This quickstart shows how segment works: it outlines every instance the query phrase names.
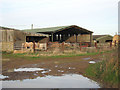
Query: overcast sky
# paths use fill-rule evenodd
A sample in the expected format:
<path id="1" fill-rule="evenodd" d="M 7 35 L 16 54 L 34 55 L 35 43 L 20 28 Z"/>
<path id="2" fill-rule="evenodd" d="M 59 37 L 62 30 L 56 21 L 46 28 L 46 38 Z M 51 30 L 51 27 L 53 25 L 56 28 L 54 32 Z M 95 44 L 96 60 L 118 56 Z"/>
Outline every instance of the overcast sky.
<path id="1" fill-rule="evenodd" d="M 120 0 L 0 0 L 0 16 L 1 26 L 4 26 L 12 28 L 21 29 L 29 29 L 31 28 L 31 24 L 34 24 L 34 28 L 52 27 L 57 26 L 73 25 L 77 25 L 81 27 L 85 28 L 94 32 L 94 34 L 109 34 L 114 35 L 116 31 L 117 33 L 118 31 L 118 1 Z"/>

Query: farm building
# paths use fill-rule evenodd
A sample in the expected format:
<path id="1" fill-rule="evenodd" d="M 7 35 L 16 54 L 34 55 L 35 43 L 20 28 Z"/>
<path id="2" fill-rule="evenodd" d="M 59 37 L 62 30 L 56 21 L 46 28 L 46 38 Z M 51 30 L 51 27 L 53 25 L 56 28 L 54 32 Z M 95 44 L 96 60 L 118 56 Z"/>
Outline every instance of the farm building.
<path id="1" fill-rule="evenodd" d="M 49 35 L 49 42 L 56 42 L 63 43 L 61 42 L 72 43 L 79 43 L 81 42 L 86 44 L 87 42 L 88 46 L 91 46 L 92 40 L 92 34 L 93 32 L 88 30 L 75 25 L 71 25 L 69 26 L 64 26 L 54 27 L 44 28 L 30 29 L 22 30 L 25 32 L 34 33 L 38 33 L 45 34 Z M 30 40 L 32 40 L 33 37 L 26 37 Z"/>
<path id="2" fill-rule="evenodd" d="M 115 45 L 119 43 L 120 41 L 120 35 L 114 35 L 113 39 L 113 43 L 111 44 Z"/>
<path id="3" fill-rule="evenodd" d="M 10 28 L 4 27 L 0 27 L 0 31 L 2 34 L 1 40 L 0 41 L 0 45 L 2 45 L 1 48 L 2 46 L 2 51 L 13 51 L 17 49 L 20 49 L 22 47 L 22 43 L 28 42 L 27 41 L 27 37 L 32 37 L 31 40 L 35 38 L 33 37 L 40 37 L 38 39 L 40 40 L 47 37 L 47 35 L 39 34 L 30 33 L 26 33 L 20 30 Z M 34 39 L 37 41 L 37 38 Z"/>
<path id="4" fill-rule="evenodd" d="M 112 41 L 113 37 L 110 35 L 93 35 L 93 38 L 94 42 L 101 43 L 113 42 Z"/>
<path id="5" fill-rule="evenodd" d="M 70 25 L 72 26 L 64 26 L 56 27 L 44 28 L 32 29 L 24 30 L 20 30 L 4 27 L 0 27 L 0 32 L 2 32 L 2 37 L 0 41 L 0 42 L 2 46 L 2 51 L 8 51 L 23 50 L 25 47 L 25 50 L 33 50 L 42 48 L 46 48 L 44 50 L 48 49 L 47 48 L 48 43 L 52 42 L 63 43 L 61 42 L 70 43 L 80 43 L 84 45 L 88 45 L 85 47 L 91 46 L 92 40 L 93 42 L 92 34 L 93 32 L 88 30 L 75 25 Z"/>

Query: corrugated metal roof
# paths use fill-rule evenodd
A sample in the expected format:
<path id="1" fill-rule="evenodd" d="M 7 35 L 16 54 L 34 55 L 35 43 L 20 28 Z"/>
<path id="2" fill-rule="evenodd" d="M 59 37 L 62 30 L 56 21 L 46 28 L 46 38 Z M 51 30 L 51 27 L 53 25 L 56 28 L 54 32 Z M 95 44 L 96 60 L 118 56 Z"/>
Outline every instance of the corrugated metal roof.
<path id="1" fill-rule="evenodd" d="M 112 37 L 111 35 L 93 35 L 93 40 L 98 40 L 105 37 L 109 36 Z"/>
<path id="2" fill-rule="evenodd" d="M 41 32 L 42 33 L 42 32 L 56 32 L 56 31 L 63 30 L 63 29 L 70 28 L 71 26 L 76 26 L 76 25 L 69 25 L 69 26 L 57 26 L 57 27 L 48 27 L 48 28 L 25 29 L 25 30 L 21 30 L 25 32 L 37 33 L 38 32 L 40 33 Z M 93 32 L 86 29 L 83 29 L 83 28 L 79 27 L 80 28 L 88 32 L 90 32 L 92 33 Z M 78 26 L 77 27 L 78 27 Z"/>

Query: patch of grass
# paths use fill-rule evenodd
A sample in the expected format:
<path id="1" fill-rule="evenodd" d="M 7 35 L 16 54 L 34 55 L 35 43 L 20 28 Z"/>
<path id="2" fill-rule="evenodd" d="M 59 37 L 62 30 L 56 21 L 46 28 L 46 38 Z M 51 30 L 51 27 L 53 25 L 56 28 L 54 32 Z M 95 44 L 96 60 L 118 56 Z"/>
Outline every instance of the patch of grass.
<path id="1" fill-rule="evenodd" d="M 86 53 L 82 54 L 70 53 L 67 54 L 67 53 L 60 55 L 54 55 L 54 54 L 50 56 L 46 56 L 48 55 L 45 56 L 39 55 L 40 53 L 18 53 L 16 54 L 4 52 L 2 53 L 2 57 L 7 58 L 23 58 L 27 60 L 38 60 L 40 58 L 44 59 L 43 60 L 47 58 L 62 58 L 69 57 L 82 56 L 96 55 L 98 54 L 109 53 L 113 51 L 103 51 L 105 52 L 100 52 Z M 44 54 L 48 54 L 49 55 L 49 52 L 44 52 L 41 54 L 45 55 Z M 50 54 L 51 54 L 51 53 L 50 52 Z"/>
<path id="2" fill-rule="evenodd" d="M 100 62 L 94 64 L 90 64 L 86 70 L 85 76 L 86 75 L 87 76 L 98 80 L 102 80 L 103 82 L 108 84 L 109 85 L 114 86 L 112 87 L 117 86 L 118 86 L 119 79 L 118 78 L 118 65 L 117 58 L 110 57 L 108 60 L 104 60 Z"/>
<path id="3" fill-rule="evenodd" d="M 96 55 L 99 54 L 108 53 L 112 51 L 106 51 L 104 52 L 96 52 L 92 53 L 78 54 L 73 53 L 69 54 L 58 55 L 54 55 L 54 54 L 50 56 L 46 56 L 38 55 L 40 53 L 28 53 L 30 54 L 26 53 L 20 53 L 16 54 L 4 52 L 2 53 L 3 57 L 10 58 L 22 58 L 30 60 L 36 60 L 34 59 L 44 58 L 42 59 L 47 58 L 62 58 L 69 57 L 82 56 Z M 44 55 L 44 52 L 43 53 Z M 48 53 L 48 55 L 49 55 L 49 54 Z"/>

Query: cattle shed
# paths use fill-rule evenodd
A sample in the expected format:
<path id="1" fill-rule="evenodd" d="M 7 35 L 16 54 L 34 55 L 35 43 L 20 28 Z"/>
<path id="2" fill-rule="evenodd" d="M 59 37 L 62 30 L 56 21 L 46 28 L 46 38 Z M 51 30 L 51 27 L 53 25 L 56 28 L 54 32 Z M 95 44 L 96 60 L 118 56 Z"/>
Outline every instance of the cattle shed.
<path id="1" fill-rule="evenodd" d="M 2 49 L 2 51 L 14 51 L 16 49 L 20 49 L 22 47 L 22 43 L 28 42 L 31 41 L 26 38 L 30 37 L 34 37 L 30 39 L 32 39 L 37 41 L 39 40 L 35 37 L 39 37 L 39 39 L 43 38 L 42 39 L 47 37 L 47 35 L 41 34 L 37 33 L 39 34 L 31 33 L 26 33 L 20 30 L 15 29 L 11 28 L 3 27 L 0 26 L 0 31 L 2 34 L 2 36 L 0 40 L 0 44 Z"/>
<path id="2" fill-rule="evenodd" d="M 88 43 L 90 46 L 92 42 L 93 37 L 92 39 L 92 34 L 93 32 L 83 28 L 76 25 L 71 25 L 69 26 L 60 26 L 56 27 L 42 28 L 30 29 L 22 30 L 25 32 L 34 33 L 38 33 L 45 34 L 49 35 L 49 42 L 56 42 L 63 43 L 61 42 L 72 43 L 79 43 L 81 42 Z M 30 37 L 28 38 L 33 38 L 31 37 Z"/>
<path id="3" fill-rule="evenodd" d="M 113 37 L 110 35 L 93 35 L 93 38 L 94 42 L 101 43 L 113 42 L 112 41 Z"/>

